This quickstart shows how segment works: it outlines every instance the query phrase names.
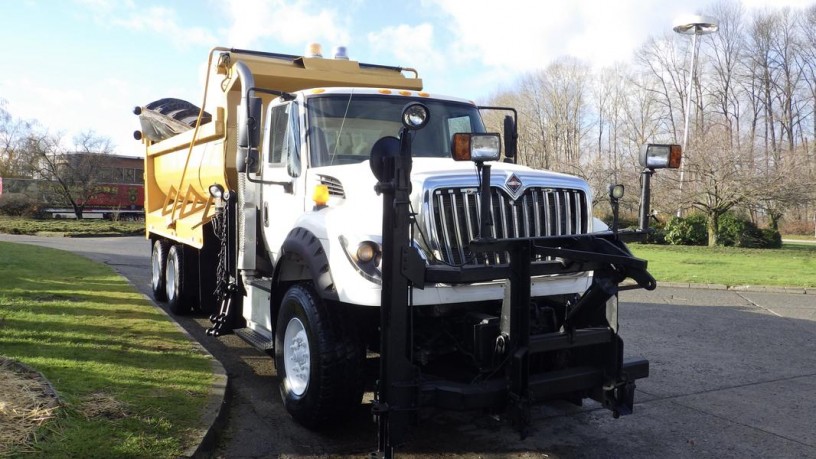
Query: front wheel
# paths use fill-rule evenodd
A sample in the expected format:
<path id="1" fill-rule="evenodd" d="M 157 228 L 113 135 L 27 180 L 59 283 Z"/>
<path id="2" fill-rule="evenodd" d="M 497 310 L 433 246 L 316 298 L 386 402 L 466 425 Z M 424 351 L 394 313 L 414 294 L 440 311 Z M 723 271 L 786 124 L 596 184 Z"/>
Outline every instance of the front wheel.
<path id="1" fill-rule="evenodd" d="M 289 288 L 282 301 L 278 317 L 275 338 L 275 360 L 283 403 L 290 415 L 302 425 L 314 429 L 332 424 L 360 404 L 363 392 L 363 367 L 365 352 L 361 342 L 354 332 L 352 323 L 335 307 L 327 307 L 309 284 L 298 284 Z"/>

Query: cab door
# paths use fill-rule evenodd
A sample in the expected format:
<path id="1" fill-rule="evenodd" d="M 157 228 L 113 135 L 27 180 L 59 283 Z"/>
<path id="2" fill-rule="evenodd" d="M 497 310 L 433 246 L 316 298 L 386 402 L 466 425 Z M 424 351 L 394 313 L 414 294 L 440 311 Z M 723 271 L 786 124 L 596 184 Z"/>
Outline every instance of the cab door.
<path id="1" fill-rule="evenodd" d="M 270 106 L 267 118 L 269 121 L 265 138 L 267 143 L 262 170 L 262 188 L 261 225 L 267 250 L 270 254 L 273 261 L 277 262 L 281 245 L 292 228 L 295 221 L 304 211 L 304 201 L 305 177 L 301 162 L 300 127 L 299 103 L 292 101 Z"/>

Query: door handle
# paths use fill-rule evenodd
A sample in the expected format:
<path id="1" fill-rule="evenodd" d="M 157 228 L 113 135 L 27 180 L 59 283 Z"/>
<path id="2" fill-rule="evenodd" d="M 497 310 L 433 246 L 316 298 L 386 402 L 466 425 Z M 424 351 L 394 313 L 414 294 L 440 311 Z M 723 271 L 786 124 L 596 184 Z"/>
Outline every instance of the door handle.
<path id="1" fill-rule="evenodd" d="M 264 226 L 267 227 L 269 226 L 269 214 L 268 203 L 264 201 L 263 206 L 263 216 Z"/>

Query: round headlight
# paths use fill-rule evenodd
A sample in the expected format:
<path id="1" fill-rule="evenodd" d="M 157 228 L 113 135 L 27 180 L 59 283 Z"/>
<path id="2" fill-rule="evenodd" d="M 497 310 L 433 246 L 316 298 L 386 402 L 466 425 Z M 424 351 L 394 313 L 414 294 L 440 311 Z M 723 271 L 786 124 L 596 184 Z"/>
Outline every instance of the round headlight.
<path id="1" fill-rule="evenodd" d="M 377 250 L 373 243 L 366 241 L 368 242 L 363 242 L 358 246 L 356 254 L 358 261 L 367 263 L 374 259 L 377 254 Z"/>
<path id="2" fill-rule="evenodd" d="M 407 128 L 413 130 L 420 129 L 426 125 L 430 117 L 429 109 L 424 105 L 415 101 L 405 106 L 402 116 L 403 125 Z"/>

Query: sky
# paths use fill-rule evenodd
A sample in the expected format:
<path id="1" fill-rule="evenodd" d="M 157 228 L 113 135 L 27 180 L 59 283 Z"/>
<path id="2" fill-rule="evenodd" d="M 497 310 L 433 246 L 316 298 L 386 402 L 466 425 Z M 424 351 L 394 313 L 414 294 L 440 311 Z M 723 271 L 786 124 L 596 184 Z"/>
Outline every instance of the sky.
<path id="1" fill-rule="evenodd" d="M 0 0 L 0 42 L 5 44 L 0 63 L 0 103 L 16 118 L 36 120 L 51 132 L 61 133 L 68 144 L 77 133 L 89 130 L 111 139 L 118 155 L 143 156 L 143 146 L 131 136 L 139 124 L 131 109 L 164 97 L 177 97 L 200 105 L 208 50 L 217 46 L 302 55 L 310 42 L 321 43 L 326 57 L 336 45 L 346 46 L 351 59 L 366 63 L 416 68 L 428 92 L 458 96 L 478 102 L 513 84 L 522 75 L 543 68 L 560 56 L 571 55 L 599 68 L 630 60 L 633 52 L 651 36 L 670 34 L 676 18 L 684 14 L 705 14 L 715 0 L 417 0 L 400 2 L 385 0 Z M 745 8 L 805 7 L 816 0 L 742 0 Z"/>

